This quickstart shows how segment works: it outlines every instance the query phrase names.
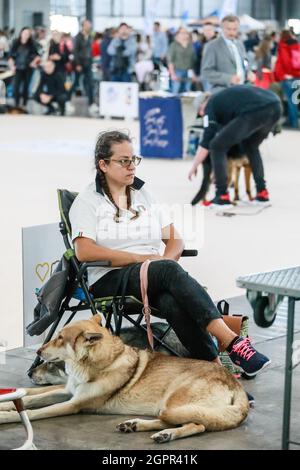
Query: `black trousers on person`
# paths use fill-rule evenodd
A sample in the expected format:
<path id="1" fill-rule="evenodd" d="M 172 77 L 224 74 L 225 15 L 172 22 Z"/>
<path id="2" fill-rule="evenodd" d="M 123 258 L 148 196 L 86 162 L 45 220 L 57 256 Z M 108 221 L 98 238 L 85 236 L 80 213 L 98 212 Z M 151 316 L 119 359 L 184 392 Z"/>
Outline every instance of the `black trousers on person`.
<path id="1" fill-rule="evenodd" d="M 83 85 L 86 95 L 88 98 L 89 105 L 92 105 L 94 100 L 93 91 L 93 78 L 92 67 L 93 66 L 90 65 L 86 66 L 82 66 L 82 71 L 80 72 L 76 71 L 75 74 L 75 78 L 74 83 L 71 90 L 71 95 L 76 92 L 76 91 L 80 84 L 80 80 L 82 76 L 83 78 Z"/>
<path id="2" fill-rule="evenodd" d="M 58 104 L 61 116 L 65 114 L 65 104 L 68 98 L 67 94 L 65 93 L 61 93 L 63 94 L 53 96 L 53 97 L 49 103 L 45 105 L 41 100 L 40 98 L 40 94 L 38 93 L 37 92 L 34 96 L 35 101 L 36 101 L 42 104 L 47 107 L 50 112 L 54 112 L 55 110 L 52 103 L 56 102 Z"/>
<path id="3" fill-rule="evenodd" d="M 182 343 L 194 358 L 212 361 L 217 357 L 218 353 L 216 346 L 206 328 L 212 320 L 221 318 L 221 315 L 203 287 L 182 268 L 177 262 L 170 260 L 157 260 L 150 263 L 148 274 L 148 296 L 150 305 L 160 310 L 161 316 L 167 320 Z M 116 295 L 115 289 L 126 268 L 111 270 L 91 287 L 91 292 L 96 297 L 102 297 Z M 140 271 L 141 263 L 133 265 L 127 285 L 125 295 L 132 295 L 141 301 L 140 280 Z"/>
<path id="4" fill-rule="evenodd" d="M 23 105 L 26 106 L 28 99 L 28 93 L 30 82 L 32 76 L 33 70 L 30 68 L 28 68 L 24 70 L 16 70 L 15 76 L 14 79 L 13 90 L 15 102 L 15 106 L 19 106 L 21 96 L 23 99 Z M 20 91 L 21 85 L 22 87 L 22 94 Z"/>
<path id="5" fill-rule="evenodd" d="M 274 103 L 256 111 L 238 116 L 225 126 L 222 129 L 210 142 L 210 153 L 215 177 L 216 191 L 216 195 L 219 196 L 227 192 L 228 183 L 227 170 L 227 153 L 230 148 L 237 144 L 242 144 L 245 155 L 248 157 L 258 193 L 266 188 L 263 164 L 259 148 L 260 144 L 265 140 L 281 116 L 281 107 L 279 103 Z"/>

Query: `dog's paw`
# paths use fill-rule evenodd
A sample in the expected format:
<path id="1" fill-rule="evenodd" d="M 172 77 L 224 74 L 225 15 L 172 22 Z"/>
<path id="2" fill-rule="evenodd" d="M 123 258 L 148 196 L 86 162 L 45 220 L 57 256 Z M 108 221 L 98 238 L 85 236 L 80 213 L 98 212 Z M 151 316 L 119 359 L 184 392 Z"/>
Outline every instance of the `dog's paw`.
<path id="1" fill-rule="evenodd" d="M 152 439 L 157 443 L 159 443 L 159 444 L 168 442 L 172 440 L 172 433 L 169 431 L 164 430 L 166 431 L 161 431 L 152 435 L 151 438 Z"/>
<path id="2" fill-rule="evenodd" d="M 137 430 L 137 421 L 135 420 L 129 420 L 119 424 L 116 429 L 120 431 L 121 432 L 127 433 L 136 432 Z"/>

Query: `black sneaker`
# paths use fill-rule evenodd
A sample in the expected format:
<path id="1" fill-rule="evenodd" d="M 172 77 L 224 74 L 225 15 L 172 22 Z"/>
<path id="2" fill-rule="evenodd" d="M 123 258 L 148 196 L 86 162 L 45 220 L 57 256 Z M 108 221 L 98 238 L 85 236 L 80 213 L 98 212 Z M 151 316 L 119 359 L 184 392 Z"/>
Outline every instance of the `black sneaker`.
<path id="1" fill-rule="evenodd" d="M 253 376 L 260 372 L 271 363 L 271 360 L 262 354 L 255 350 L 251 343 L 249 338 L 238 337 L 235 341 L 232 346 L 232 350 L 228 354 L 232 362 L 242 370 L 249 376 Z"/>
<path id="2" fill-rule="evenodd" d="M 229 208 L 233 207 L 233 204 L 230 199 L 229 193 L 228 192 L 222 195 L 218 196 L 217 196 L 212 200 L 203 202 L 203 206 L 204 205 L 208 207 L 225 208 Z"/>

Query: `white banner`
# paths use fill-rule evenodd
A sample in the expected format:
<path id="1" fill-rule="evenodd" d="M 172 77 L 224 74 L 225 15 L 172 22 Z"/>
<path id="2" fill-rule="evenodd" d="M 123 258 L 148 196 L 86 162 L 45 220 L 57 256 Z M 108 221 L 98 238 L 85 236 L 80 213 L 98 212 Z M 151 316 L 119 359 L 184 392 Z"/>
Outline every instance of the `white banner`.
<path id="1" fill-rule="evenodd" d="M 137 83 L 109 82 L 100 82 L 100 116 L 109 117 L 115 117 L 137 119 L 139 114 L 139 88 Z"/>
<path id="2" fill-rule="evenodd" d="M 37 298 L 35 294 L 36 290 L 41 288 L 49 279 L 66 249 L 65 249 L 62 237 L 59 231 L 59 225 L 57 223 L 24 228 L 22 230 L 23 277 L 23 308 L 24 330 L 24 347 L 41 343 L 44 339 L 44 335 L 31 337 L 25 334 L 25 327 L 33 321 L 33 315 L 34 309 L 37 303 Z"/>

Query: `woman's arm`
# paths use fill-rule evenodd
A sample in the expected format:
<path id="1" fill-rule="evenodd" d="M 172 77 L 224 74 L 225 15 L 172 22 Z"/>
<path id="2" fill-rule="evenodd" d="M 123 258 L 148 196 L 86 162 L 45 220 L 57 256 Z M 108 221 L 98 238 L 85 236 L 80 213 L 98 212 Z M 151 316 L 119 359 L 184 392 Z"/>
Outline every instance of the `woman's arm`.
<path id="1" fill-rule="evenodd" d="M 163 258 L 159 255 L 153 255 L 147 254 L 143 255 L 119 250 L 116 250 L 97 245 L 95 241 L 91 239 L 83 237 L 79 237 L 75 239 L 74 244 L 76 256 L 80 262 L 107 261 L 111 261 L 111 266 L 116 267 L 126 266 L 130 264 L 141 263 L 148 259 L 153 260 L 159 259 Z"/>
<path id="2" fill-rule="evenodd" d="M 162 229 L 162 241 L 166 246 L 162 257 L 166 259 L 170 259 L 178 261 L 179 260 L 184 249 L 184 243 L 180 235 L 175 228 L 174 224 L 170 224 Z"/>

